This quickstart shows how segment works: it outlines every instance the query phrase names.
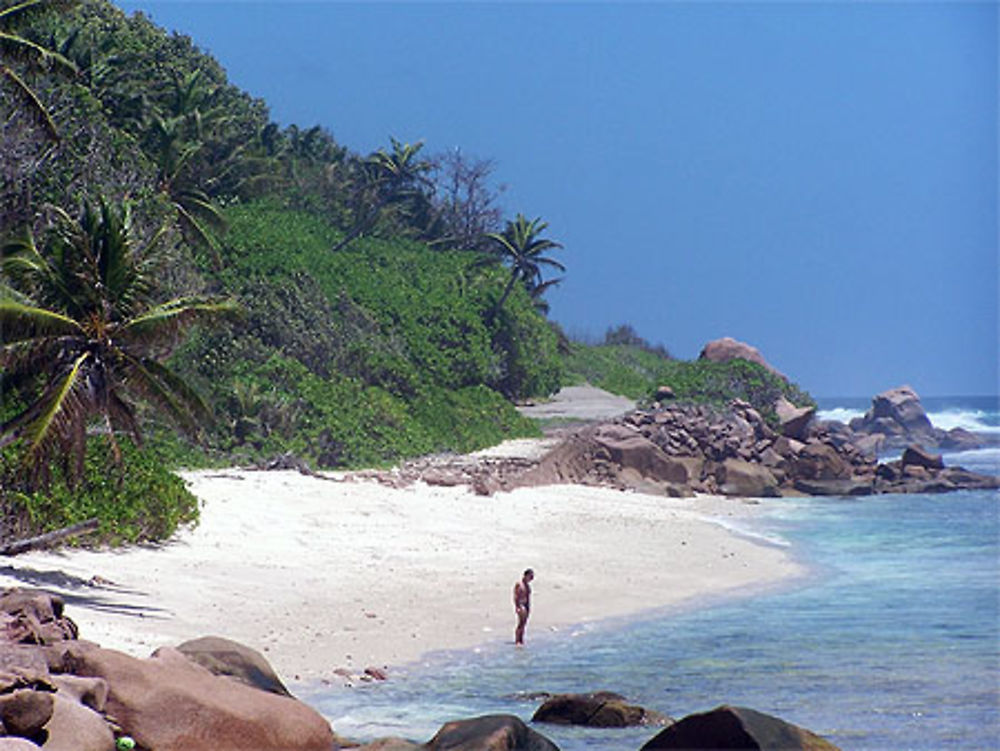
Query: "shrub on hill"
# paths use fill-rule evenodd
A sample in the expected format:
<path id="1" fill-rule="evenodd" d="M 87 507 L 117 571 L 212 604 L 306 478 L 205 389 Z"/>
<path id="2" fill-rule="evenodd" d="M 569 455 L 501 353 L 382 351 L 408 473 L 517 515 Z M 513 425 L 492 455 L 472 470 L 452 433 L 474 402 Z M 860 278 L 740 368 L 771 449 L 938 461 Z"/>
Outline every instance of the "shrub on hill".
<path id="1" fill-rule="evenodd" d="M 815 406 L 813 398 L 797 386 L 757 364 L 742 360 L 719 363 L 702 360 L 688 361 L 674 360 L 638 345 L 612 345 L 590 346 L 574 342 L 564 360 L 567 384 L 585 382 L 640 401 L 648 401 L 659 386 L 670 386 L 678 400 L 719 404 L 735 399 L 741 399 L 751 404 L 768 419 L 774 419 L 774 403 L 781 395 L 800 406 Z"/>
<path id="2" fill-rule="evenodd" d="M 525 290 L 518 290 L 494 321 L 487 315 L 504 282 L 502 270 L 483 268 L 473 253 L 454 251 L 430 252 L 425 245 L 403 239 L 361 238 L 344 251 L 330 252 L 342 234 L 313 214 L 284 207 L 271 199 L 230 206 L 226 212 L 229 228 L 222 251 L 223 268 L 214 276 L 227 292 L 244 301 L 245 317 L 227 330 L 201 332 L 179 352 L 174 363 L 198 382 L 220 414 L 216 447 L 258 458 L 291 451 L 321 466 L 358 466 L 431 451 L 474 449 L 535 430 L 502 396 L 520 398 L 554 391 L 560 380 L 554 333 L 533 308 Z"/>

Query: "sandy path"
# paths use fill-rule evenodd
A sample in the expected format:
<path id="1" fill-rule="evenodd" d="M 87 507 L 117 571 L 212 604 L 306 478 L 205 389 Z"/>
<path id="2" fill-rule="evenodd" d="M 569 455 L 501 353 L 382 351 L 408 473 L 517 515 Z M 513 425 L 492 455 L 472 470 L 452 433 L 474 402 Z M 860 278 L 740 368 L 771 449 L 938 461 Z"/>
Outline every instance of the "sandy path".
<path id="1" fill-rule="evenodd" d="M 519 411 L 526 416 L 537 419 L 570 418 L 584 420 L 597 420 L 616 417 L 634 408 L 635 401 L 589 385 L 565 387 L 555 394 L 550 399 L 530 405 L 518 407 Z"/>
<path id="2" fill-rule="evenodd" d="M 84 638 L 143 657 L 156 647 L 210 634 L 225 635 L 264 651 L 282 676 L 293 683 L 332 677 L 334 669 L 403 664 L 430 650 L 460 648 L 512 638 L 511 588 L 525 566 L 536 569 L 535 604 L 527 635 L 591 620 L 625 615 L 698 597 L 766 585 L 801 572 L 782 550 L 749 541 L 704 518 L 707 513 L 722 518 L 753 513 L 746 503 L 717 499 L 677 500 L 577 486 L 528 488 L 492 497 L 478 497 L 462 487 L 389 489 L 374 482 L 329 481 L 290 472 L 225 471 L 188 473 L 191 490 L 204 501 L 200 526 L 180 532 L 169 544 L 118 551 L 38 552 L 19 556 L 0 567 L 0 586 L 41 586 L 63 593 Z"/>

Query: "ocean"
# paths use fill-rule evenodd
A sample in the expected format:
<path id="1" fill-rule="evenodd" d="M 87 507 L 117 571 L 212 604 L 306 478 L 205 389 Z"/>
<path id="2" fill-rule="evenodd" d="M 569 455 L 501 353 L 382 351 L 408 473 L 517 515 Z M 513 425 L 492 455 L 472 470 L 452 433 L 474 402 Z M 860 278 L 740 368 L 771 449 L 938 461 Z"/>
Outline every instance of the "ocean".
<path id="1" fill-rule="evenodd" d="M 349 689 L 314 689 L 301 696 L 326 715 L 340 735 L 361 739 L 396 736 L 425 741 L 446 721 L 489 713 L 511 713 L 528 720 L 539 703 L 538 692 L 616 691 L 634 702 L 678 718 L 725 703 L 750 707 L 811 729 L 846 751 L 1000 750 L 1000 492 L 963 493 L 813 499 L 767 499 L 762 515 L 737 531 L 780 546 L 808 566 L 811 576 L 768 594 L 701 603 L 698 607 L 648 613 L 634 619 L 583 626 L 555 633 L 530 634 L 529 648 L 517 651 L 502 643 L 473 651 L 439 653 L 394 674 L 392 680 Z M 934 425 L 944 428 L 962 426 L 990 438 L 994 447 L 945 456 L 945 462 L 1000 475 L 1000 411 L 997 399 L 922 399 Z M 565 751 L 610 750 L 635 751 L 657 732 L 650 728 L 599 730 L 544 725 L 535 727 Z M 846 420 L 868 408 L 868 400 L 823 400 L 820 405 L 822 418 Z"/>

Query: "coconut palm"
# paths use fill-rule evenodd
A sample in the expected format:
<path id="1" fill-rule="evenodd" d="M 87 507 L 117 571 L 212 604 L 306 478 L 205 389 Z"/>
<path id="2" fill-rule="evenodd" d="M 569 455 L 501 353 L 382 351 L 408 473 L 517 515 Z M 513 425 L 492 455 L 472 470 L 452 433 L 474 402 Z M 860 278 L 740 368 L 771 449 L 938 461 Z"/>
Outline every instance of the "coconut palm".
<path id="1" fill-rule="evenodd" d="M 546 266 L 565 271 L 565 267 L 559 262 L 544 255 L 546 251 L 561 248 L 561 244 L 540 236 L 549 225 L 540 218 L 529 220 L 519 213 L 513 221 L 508 221 L 503 233 L 488 233 L 486 237 L 498 257 L 510 264 L 510 276 L 503 292 L 495 307 L 495 311 L 500 311 L 519 279 L 529 290 L 536 289 L 543 291 L 553 284 L 542 280 L 542 267 Z"/>
<path id="2" fill-rule="evenodd" d="M 204 84 L 199 70 L 186 76 L 175 76 L 168 91 L 166 116 L 155 112 L 149 119 L 146 137 L 150 146 L 148 151 L 157 167 L 159 187 L 174 208 L 179 226 L 187 242 L 194 247 L 208 249 L 217 268 L 221 265 L 216 234 L 226 232 L 226 223 L 220 209 L 192 175 L 190 166 L 204 149 L 206 133 L 219 125 L 225 118 L 222 109 L 211 104 L 219 88 Z"/>
<path id="3" fill-rule="evenodd" d="M 21 440 L 29 486 L 46 482 L 49 463 L 57 455 L 64 457 L 71 477 L 82 473 L 87 430 L 95 422 L 101 423 L 117 463 L 121 460 L 115 432 L 124 432 L 140 444 L 142 439 L 137 408 L 142 402 L 160 410 L 188 435 L 197 436 L 210 414 L 196 393 L 162 362 L 192 323 L 235 311 L 234 304 L 215 298 L 192 296 L 163 300 L 156 295 L 155 278 L 165 259 L 161 233 L 145 244 L 136 243 L 128 204 L 116 209 L 102 201 L 96 209 L 85 205 L 78 219 L 56 209 L 56 226 L 46 245 L 39 247 L 30 236 L 3 247 L 0 293 L 0 363 L 5 389 L 15 389 L 24 408 L 0 426 L 0 448 Z"/>
<path id="4" fill-rule="evenodd" d="M 54 69 L 73 74 L 77 72 L 76 66 L 63 55 L 30 40 L 14 30 L 14 26 L 31 15 L 49 8 L 65 6 L 70 3 L 55 0 L 24 0 L 0 7 L 0 80 L 4 80 L 25 108 L 31 112 L 52 140 L 59 140 L 58 130 L 49 112 L 35 91 L 11 66 L 15 60 L 21 61 L 33 68 Z"/>
<path id="5" fill-rule="evenodd" d="M 341 250 L 373 228 L 385 209 L 390 205 L 412 200 L 430 186 L 426 175 L 432 168 L 431 162 L 417 158 L 424 142 L 412 144 L 401 142 L 391 137 L 392 152 L 380 149 L 371 155 L 364 163 L 362 173 L 362 183 L 359 194 L 358 216 L 353 227 L 339 244 L 333 248 L 334 252 Z"/>

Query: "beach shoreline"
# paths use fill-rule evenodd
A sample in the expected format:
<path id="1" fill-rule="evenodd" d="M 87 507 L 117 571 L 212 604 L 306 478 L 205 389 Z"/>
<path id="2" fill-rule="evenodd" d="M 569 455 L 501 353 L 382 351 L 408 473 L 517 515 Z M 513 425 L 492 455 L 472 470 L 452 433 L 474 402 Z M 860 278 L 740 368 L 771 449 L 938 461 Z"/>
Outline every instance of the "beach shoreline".
<path id="1" fill-rule="evenodd" d="M 577 485 L 525 488 L 488 497 L 474 495 L 466 486 L 390 488 L 341 473 L 310 477 L 293 471 L 226 470 L 182 474 L 202 505 L 200 523 L 163 544 L 114 550 L 67 549 L 18 555 L 0 569 L 0 586 L 37 586 L 62 595 L 84 638 L 144 658 L 157 648 L 208 635 L 226 636 L 261 651 L 288 684 L 337 683 L 372 666 L 391 672 L 429 655 L 511 642 L 514 619 L 510 590 L 524 568 L 536 569 L 535 600 L 527 639 L 576 627 L 763 589 L 803 575 L 806 570 L 785 550 L 728 529 L 733 521 L 760 513 L 760 507 L 741 500 L 711 497 L 676 499 Z M 516 451 L 533 449 L 521 441 Z"/>

